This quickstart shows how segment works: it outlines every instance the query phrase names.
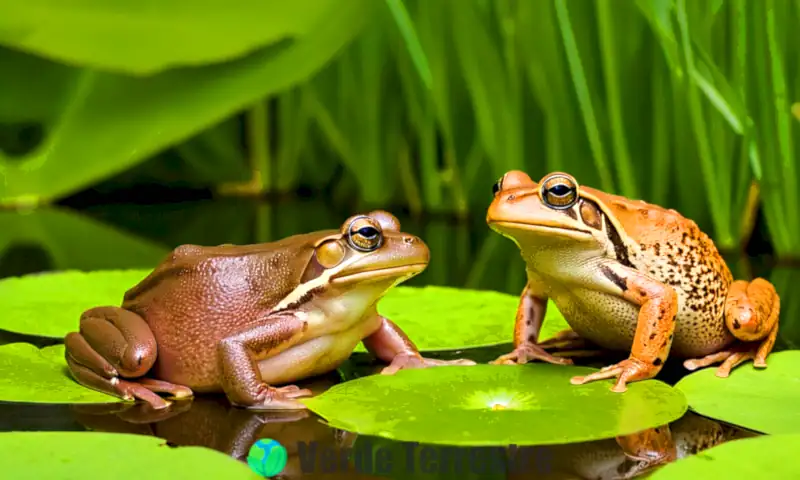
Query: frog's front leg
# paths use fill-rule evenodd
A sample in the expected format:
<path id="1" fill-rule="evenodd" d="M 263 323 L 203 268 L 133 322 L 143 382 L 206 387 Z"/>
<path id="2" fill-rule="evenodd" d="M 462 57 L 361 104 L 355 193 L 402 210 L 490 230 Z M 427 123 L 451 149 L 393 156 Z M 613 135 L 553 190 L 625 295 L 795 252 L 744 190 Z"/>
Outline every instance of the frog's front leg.
<path id="1" fill-rule="evenodd" d="M 270 386 L 263 381 L 257 361 L 267 358 L 279 347 L 284 344 L 290 344 L 301 337 L 308 328 L 308 322 L 294 314 L 285 314 L 266 318 L 256 326 L 225 338 L 218 343 L 217 349 L 221 370 L 221 379 L 222 387 L 230 402 L 234 405 L 255 410 L 305 410 L 305 405 L 294 399 L 312 395 L 312 391 L 292 385 L 277 387 Z"/>
<path id="2" fill-rule="evenodd" d="M 156 360 L 157 350 L 156 341 L 147 323 L 138 315 L 130 311 L 117 307 L 98 307 L 85 311 L 80 318 L 79 332 L 70 332 L 65 338 L 65 359 L 71 375 L 81 384 L 89 388 L 127 400 L 142 399 L 156 409 L 166 408 L 170 404 L 154 392 L 168 393 L 177 398 L 189 398 L 194 393 L 187 387 L 147 378 L 140 378 L 148 372 Z"/>
<path id="3" fill-rule="evenodd" d="M 719 362 L 723 362 L 716 372 L 717 377 L 727 377 L 732 369 L 748 359 L 753 359 L 755 368 L 766 368 L 766 358 L 772 350 L 777 337 L 780 306 L 780 299 L 773 285 L 763 278 L 757 278 L 750 282 L 739 280 L 732 283 L 726 299 L 724 316 L 727 329 L 741 342 L 728 349 L 697 359 L 688 360 L 684 362 L 685 369 L 694 370 Z"/>
<path id="4" fill-rule="evenodd" d="M 611 390 L 617 392 L 625 392 L 627 382 L 650 379 L 658 374 L 667 358 L 671 347 L 678 305 L 678 297 L 676 292 L 671 286 L 661 283 L 630 268 L 619 265 L 610 264 L 599 267 L 608 292 L 619 295 L 626 300 L 640 306 L 635 334 L 629 358 L 617 364 L 605 367 L 598 372 L 582 377 L 573 377 L 571 384 L 584 384 L 588 382 L 616 377 L 618 380 Z"/>
<path id="5" fill-rule="evenodd" d="M 538 338 L 546 312 L 548 299 L 543 295 L 537 295 L 533 290 L 530 284 L 527 284 L 521 295 L 516 314 L 513 339 L 514 343 L 514 350 L 495 359 L 491 364 L 524 364 L 531 360 L 538 360 L 553 364 L 568 365 L 573 363 L 571 359 L 558 357 L 546 351 L 544 346 L 538 344 Z M 560 340 L 574 340 L 573 335 L 570 331 L 560 332 L 556 339 Z"/>
<path id="6" fill-rule="evenodd" d="M 373 314 L 380 318 L 379 327 L 362 341 L 367 350 L 379 359 L 390 364 L 381 371 L 382 374 L 393 374 L 402 369 L 423 368 L 435 366 L 458 365 L 475 365 L 474 361 L 466 359 L 459 359 L 447 361 L 422 357 L 415 345 L 396 324 L 374 312 Z"/>

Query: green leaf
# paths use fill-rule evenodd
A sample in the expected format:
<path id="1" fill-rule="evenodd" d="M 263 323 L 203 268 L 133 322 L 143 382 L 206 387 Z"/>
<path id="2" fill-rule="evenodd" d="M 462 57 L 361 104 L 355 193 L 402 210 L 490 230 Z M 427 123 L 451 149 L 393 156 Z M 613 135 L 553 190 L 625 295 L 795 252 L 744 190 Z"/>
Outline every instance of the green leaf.
<path id="1" fill-rule="evenodd" d="M 465 290 L 439 286 L 417 287 L 401 287 L 391 290 L 378 304 L 378 312 L 394 321 L 409 336 L 422 351 L 449 350 L 496 345 L 511 342 L 518 299 L 514 296 L 492 291 Z M 149 274 L 150 270 L 134 269 L 130 270 L 107 270 L 90 272 L 70 271 L 14 277 L 0 280 L 0 329 L 25 334 L 56 338 L 61 338 L 78 327 L 78 320 L 83 311 L 101 305 L 119 305 L 125 292 Z M 555 307 L 551 304 L 539 339 L 544 340 L 568 326 Z M 366 351 L 360 343 L 356 351 Z"/>
<path id="2" fill-rule="evenodd" d="M 0 329 L 17 333 L 62 339 L 68 332 L 77 331 L 80 315 L 89 308 L 105 305 L 119 305 L 125 292 L 144 278 L 151 270 L 135 270 L 111 270 L 91 272 L 70 271 L 51 273 L 28 275 L 0 280 L 0 309 L 3 313 L 0 319 Z"/>
<path id="3" fill-rule="evenodd" d="M 533 363 L 525 365 L 499 365 L 449 366 L 399 371 L 396 375 L 370 375 L 337 385 L 318 396 L 301 401 L 336 428 L 397 440 L 435 444 L 484 446 L 495 445 L 542 445 L 594 440 L 629 434 L 666 424 L 681 417 L 687 408 L 683 394 L 662 382 L 653 380 L 632 383 L 623 394 L 610 391 L 611 381 L 595 382 L 580 386 L 570 384 L 570 377 L 598 371 L 592 368 Z"/>
<path id="4" fill-rule="evenodd" d="M 379 313 L 397 323 L 422 351 L 441 351 L 490 346 L 512 342 L 514 324 L 519 297 L 490 290 L 475 290 L 436 286 L 419 287 L 398 287 L 390 291 L 378 304 Z M 569 329 L 568 324 L 551 301 L 539 338 L 544 341 L 562 330 Z M 357 350 L 364 351 L 360 344 Z"/>
<path id="5" fill-rule="evenodd" d="M 45 202 L 68 195 L 85 186 L 123 171 L 151 156 L 217 123 L 268 95 L 284 90 L 312 76 L 358 34 L 372 3 L 366 0 L 352 0 L 328 13 L 314 28 L 314 33 L 259 50 L 245 57 L 226 63 L 194 68 L 173 69 L 145 79 L 86 69 L 70 81 L 72 91 L 56 121 L 45 125 L 46 139 L 35 152 L 13 163 L 0 161 L 0 203 Z"/>
<path id="6" fill-rule="evenodd" d="M 0 461 L 0 471 L 10 478 L 56 478 L 66 480 L 78 480 L 109 477 L 111 473 L 126 469 L 120 464 L 121 460 L 135 455 L 134 465 L 145 466 L 149 478 L 170 480 L 196 478 L 213 478 L 263 480 L 263 477 L 251 471 L 248 466 L 220 452 L 205 447 L 185 446 L 173 448 L 166 445 L 166 441 L 158 437 L 142 435 L 92 432 L 0 432 L 0 450 L 14 453 L 3 455 Z"/>
<path id="7" fill-rule="evenodd" d="M 728 480 L 771 480 L 777 478 L 800 478 L 800 463 L 790 460 L 800 448 L 800 434 L 792 435 L 770 435 L 738 440 L 725 443 L 667 465 L 648 477 L 653 480 L 662 480 L 692 478 L 724 478 Z"/>
<path id="8" fill-rule="evenodd" d="M 104 404 L 121 402 L 121 399 L 84 387 L 71 378 L 64 357 L 64 345 L 60 344 L 40 349 L 28 343 L 13 343 L 0 346 L 0 401 L 11 402 L 73 404 L 78 403 L 96 403 Z"/>
<path id="9" fill-rule="evenodd" d="M 691 408 L 699 414 L 753 430 L 769 434 L 800 433 L 800 412 L 795 406 L 800 394 L 800 350 L 788 350 L 772 354 L 767 358 L 767 369 L 757 369 L 750 363 L 735 368 L 728 378 L 715 377 L 716 368 L 712 367 L 703 369 L 684 377 L 675 386 L 685 394 Z"/>
<path id="10" fill-rule="evenodd" d="M 23 2 L 12 0 L 0 0 L 0 44 L 64 63 L 142 75 L 151 74 L 170 67 L 200 65 L 225 61 L 245 55 L 260 47 L 283 40 L 312 35 L 319 22 L 329 18 L 340 5 L 335 0 L 304 0 L 289 2 L 266 2 L 258 0 L 248 0 L 232 3 L 221 0 L 209 0 L 199 3 L 186 0 L 172 0 L 168 2 L 106 2 L 99 0 L 34 0 Z"/>
<path id="11" fill-rule="evenodd" d="M 28 212 L 0 211 L 0 259 L 4 265 L 8 262 L 21 262 L 14 258 L 15 248 L 35 246 L 42 249 L 50 263 L 46 268 L 50 270 L 125 268 L 139 268 L 152 265 L 161 260 L 168 250 L 165 246 L 137 236 L 91 218 L 66 209 L 56 208 L 42 208 Z M 0 326 L 4 322 L 0 315 Z M 48 323 L 40 320 L 36 323 Z"/>

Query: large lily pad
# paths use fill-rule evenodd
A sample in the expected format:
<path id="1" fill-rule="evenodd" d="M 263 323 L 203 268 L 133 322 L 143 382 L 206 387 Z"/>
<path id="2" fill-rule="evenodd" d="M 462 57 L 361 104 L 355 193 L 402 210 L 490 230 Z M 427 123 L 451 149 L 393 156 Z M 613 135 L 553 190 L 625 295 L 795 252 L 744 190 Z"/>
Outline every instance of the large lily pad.
<path id="1" fill-rule="evenodd" d="M 245 465 L 220 452 L 202 447 L 168 447 L 165 440 L 152 436 L 91 432 L 9 432 L 0 434 L 0 450 L 13 453 L 0 456 L 0 470 L 6 478 L 50 478 L 82 480 L 93 478 L 108 478 L 112 472 L 123 472 L 137 465 L 144 465 L 149 478 L 175 480 L 180 479 L 213 478 L 263 480 L 261 476 L 253 472 Z"/>
<path id="2" fill-rule="evenodd" d="M 800 448 L 800 435 L 795 434 L 759 436 L 727 442 L 660 468 L 649 477 L 653 480 L 662 480 L 692 478 L 724 478 L 728 480 L 742 479 L 747 480 L 786 478 L 800 478 L 800 463 L 790 461 Z"/>
<path id="3" fill-rule="evenodd" d="M 64 346 L 61 344 L 40 349 L 27 343 L 14 343 L 0 346 L 0 401 L 35 403 L 109 403 L 122 401 L 121 399 L 84 387 L 76 382 L 69 376 L 64 358 Z"/>
<path id="4" fill-rule="evenodd" d="M 518 300 L 515 296 L 493 291 L 468 290 L 445 287 L 406 287 L 400 286 L 390 291 L 378 304 L 379 311 L 399 325 L 412 339 L 420 349 L 426 351 L 459 349 L 508 343 L 512 340 L 513 324 Z M 91 272 L 69 271 L 9 278 L 0 281 L 0 329 L 25 334 L 56 338 L 62 338 L 68 333 L 77 329 L 79 317 L 84 310 L 101 305 L 119 305 L 125 292 L 148 274 L 149 270 L 104 270 Z M 554 305 L 550 304 L 540 338 L 545 339 L 568 326 Z M 365 351 L 360 344 L 357 351 Z"/>
<path id="5" fill-rule="evenodd" d="M 430 444 L 489 446 L 494 445 L 544 445 L 593 440 L 623 435 L 666 424 L 681 417 L 688 408 L 683 394 L 662 382 L 654 380 L 632 383 L 623 394 L 610 392 L 611 381 L 595 382 L 580 386 L 570 385 L 569 377 L 597 371 L 591 368 L 534 363 L 525 365 L 493 365 L 453 366 L 401 371 L 392 376 L 372 375 L 337 385 L 317 397 L 302 400 L 308 407 L 338 429 L 403 441 L 415 441 Z"/>
<path id="6" fill-rule="evenodd" d="M 430 351 L 441 351 L 490 346 L 511 342 L 519 297 L 495 291 L 462 289 L 438 286 L 420 287 L 398 287 L 390 291 L 378 304 L 378 312 L 395 322 L 407 333 L 420 349 Z M 540 335 L 540 340 L 544 340 L 569 326 L 551 301 Z"/>
<path id="7" fill-rule="evenodd" d="M 728 378 L 720 378 L 715 376 L 716 367 L 706 368 L 693 373 L 680 380 L 675 386 L 685 394 L 690 407 L 697 413 L 756 431 L 772 434 L 800 433 L 800 412 L 797 408 L 797 403 L 800 398 L 800 351 L 790 350 L 772 354 L 767 358 L 767 369 L 757 369 L 750 363 L 735 368 Z"/>
<path id="8" fill-rule="evenodd" d="M 92 272 L 70 271 L 28 275 L 3 279 L 0 283 L 0 328 L 17 333 L 62 339 L 67 333 L 77 330 L 80 315 L 88 308 L 104 305 L 120 305 L 124 292 L 146 277 L 150 270 L 133 269 L 129 270 L 104 270 Z"/>

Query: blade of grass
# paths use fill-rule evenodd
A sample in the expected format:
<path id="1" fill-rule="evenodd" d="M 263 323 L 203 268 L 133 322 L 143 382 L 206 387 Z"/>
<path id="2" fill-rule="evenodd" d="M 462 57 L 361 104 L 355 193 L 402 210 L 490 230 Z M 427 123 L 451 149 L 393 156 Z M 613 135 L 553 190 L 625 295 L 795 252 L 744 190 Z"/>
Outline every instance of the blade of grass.
<path id="1" fill-rule="evenodd" d="M 606 157 L 592 103 L 591 96 L 586 80 L 577 46 L 572 29 L 565 0 L 554 0 L 557 19 L 560 28 L 575 89 L 583 116 L 585 127 L 588 135 L 593 156 L 600 179 L 601 188 L 608 192 L 615 192 L 616 190 Z"/>
<path id="2" fill-rule="evenodd" d="M 701 100 L 695 84 L 690 81 L 687 87 L 689 105 L 689 114 L 700 158 L 701 169 L 705 182 L 706 190 L 710 204 L 723 206 L 720 208 L 711 208 L 711 217 L 717 238 L 723 249 L 729 248 L 735 243 L 730 230 L 730 213 L 727 205 L 722 202 L 719 184 L 715 175 L 715 168 L 707 133 L 705 129 L 705 122 Z M 687 70 L 691 74 L 695 69 L 691 41 L 689 35 L 689 26 L 686 11 L 686 0 L 677 0 L 677 17 L 681 35 L 681 41 Z"/>
<path id="3" fill-rule="evenodd" d="M 622 100 L 620 92 L 621 80 L 619 76 L 619 65 L 617 61 L 617 51 L 615 31 L 620 25 L 613 25 L 613 8 L 611 4 L 612 0 L 597 0 L 597 7 L 600 38 L 606 94 L 606 102 L 610 117 L 612 137 L 612 144 L 619 182 L 620 193 L 631 198 L 640 198 L 636 180 L 628 149 L 622 110 Z"/>
<path id="4" fill-rule="evenodd" d="M 774 106 L 776 119 L 778 149 L 782 173 L 783 186 L 782 191 L 785 204 L 790 210 L 798 207 L 797 176 L 793 155 L 794 151 L 791 133 L 791 123 L 786 86 L 786 81 L 783 63 L 783 52 L 778 44 L 776 29 L 775 8 L 775 0 L 765 0 L 767 41 L 771 68 Z M 798 224 L 797 217 L 783 219 L 788 222 L 793 238 L 798 238 Z M 800 251 L 796 246 L 793 250 Z"/>
<path id="5" fill-rule="evenodd" d="M 386 0 L 386 3 L 401 34 L 421 80 L 427 92 L 432 91 L 432 84 L 431 73 L 427 58 L 420 42 L 412 21 L 402 0 Z"/>

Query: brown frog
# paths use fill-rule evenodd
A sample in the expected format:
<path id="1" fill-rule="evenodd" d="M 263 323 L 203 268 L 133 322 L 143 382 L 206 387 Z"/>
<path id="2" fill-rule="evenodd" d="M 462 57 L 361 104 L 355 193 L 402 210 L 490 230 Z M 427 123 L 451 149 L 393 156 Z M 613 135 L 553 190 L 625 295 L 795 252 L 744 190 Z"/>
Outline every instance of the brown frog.
<path id="1" fill-rule="evenodd" d="M 420 368 L 437 365 L 473 365 L 469 360 L 442 361 L 423 358 L 416 347 L 395 324 L 377 313 L 376 302 L 391 288 L 425 270 L 429 260 L 429 249 L 420 238 L 401 232 L 399 221 L 387 212 L 377 211 L 348 218 L 339 229 L 300 234 L 270 243 L 240 246 L 226 245 L 207 247 L 192 245 L 179 246 L 144 279 L 125 294 L 121 307 L 105 306 L 86 310 L 80 318 L 80 331 L 65 336 L 67 366 L 76 380 L 85 386 L 128 400 L 141 399 L 158 409 L 170 404 L 157 393 L 166 393 L 178 398 L 190 397 L 195 392 L 224 392 L 232 404 L 255 409 L 305 409 L 299 398 L 312 393 L 295 385 L 274 387 L 332 371 L 347 359 L 359 341 L 380 360 L 391 363 L 381 373 L 392 374 L 402 368 Z"/>
<path id="2" fill-rule="evenodd" d="M 777 336 L 780 301 L 773 284 L 762 278 L 735 281 L 711 239 L 692 221 L 673 210 L 580 186 L 572 176 L 558 172 L 545 176 L 538 184 L 522 171 L 510 171 L 493 186 L 494 198 L 486 214 L 490 228 L 515 242 L 525 262 L 528 281 L 522 293 L 516 319 L 513 351 L 496 359 L 494 363 L 525 363 L 531 358 L 557 364 L 571 364 L 572 360 L 547 352 L 553 348 L 577 348 L 593 345 L 606 349 L 631 352 L 628 359 L 584 377 L 572 378 L 573 385 L 617 377 L 613 391 L 625 391 L 627 382 L 654 378 L 669 355 L 685 359 L 684 366 L 691 370 L 722 362 L 716 374 L 725 378 L 736 365 L 753 358 L 755 368 L 764 368 Z M 539 344 L 538 333 L 550 298 L 572 328 Z"/>

